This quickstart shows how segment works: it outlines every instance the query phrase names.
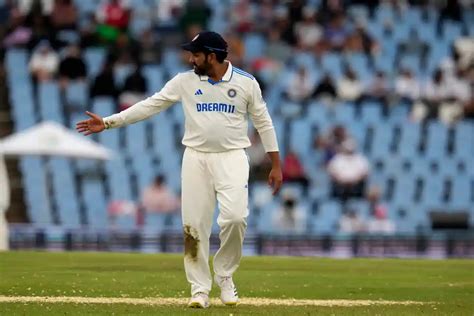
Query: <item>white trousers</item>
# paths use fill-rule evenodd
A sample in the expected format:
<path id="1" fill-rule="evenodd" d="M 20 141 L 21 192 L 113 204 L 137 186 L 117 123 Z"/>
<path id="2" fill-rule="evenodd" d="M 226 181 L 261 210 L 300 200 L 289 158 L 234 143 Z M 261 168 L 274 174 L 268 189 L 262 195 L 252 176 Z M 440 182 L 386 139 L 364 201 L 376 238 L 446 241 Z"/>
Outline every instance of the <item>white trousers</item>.
<path id="1" fill-rule="evenodd" d="M 238 268 L 242 254 L 242 246 L 247 224 L 246 219 L 248 215 L 248 187 L 249 165 L 248 158 L 244 150 L 240 149 L 217 153 L 209 153 L 199 152 L 191 148 L 186 148 L 183 156 L 182 171 L 182 213 L 185 248 L 184 263 L 187 279 L 191 286 L 191 294 L 193 295 L 199 292 L 209 293 L 212 286 L 212 279 L 209 264 L 209 240 L 211 233 L 216 202 L 218 203 L 219 213 L 217 220 L 220 230 L 220 247 L 215 255 L 213 263 L 214 273 L 220 276 L 231 276 Z"/>

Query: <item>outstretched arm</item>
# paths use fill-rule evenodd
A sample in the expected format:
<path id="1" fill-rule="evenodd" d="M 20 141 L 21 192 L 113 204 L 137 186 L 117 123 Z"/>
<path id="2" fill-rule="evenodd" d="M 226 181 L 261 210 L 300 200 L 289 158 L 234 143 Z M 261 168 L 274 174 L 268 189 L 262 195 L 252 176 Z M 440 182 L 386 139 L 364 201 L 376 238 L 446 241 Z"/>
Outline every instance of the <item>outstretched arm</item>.
<path id="1" fill-rule="evenodd" d="M 104 129 L 105 131 L 105 125 L 102 118 L 98 115 L 87 111 L 86 113 L 90 118 L 86 120 L 81 121 L 76 124 L 76 130 L 81 133 L 82 133 L 86 136 L 90 135 L 90 134 L 102 132 Z"/>

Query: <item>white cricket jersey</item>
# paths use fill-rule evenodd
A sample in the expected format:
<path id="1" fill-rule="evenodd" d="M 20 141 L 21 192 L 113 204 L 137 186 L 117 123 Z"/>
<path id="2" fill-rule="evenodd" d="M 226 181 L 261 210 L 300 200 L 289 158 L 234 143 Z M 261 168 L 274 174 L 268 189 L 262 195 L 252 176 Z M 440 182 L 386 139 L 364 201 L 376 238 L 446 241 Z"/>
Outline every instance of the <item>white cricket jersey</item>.
<path id="1" fill-rule="evenodd" d="M 251 143 L 247 135 L 248 127 L 247 113 L 249 115 L 259 133 L 266 152 L 278 151 L 278 146 L 275 131 L 258 83 L 255 78 L 228 62 L 228 68 L 221 81 L 215 83 L 206 76 L 200 76 L 191 71 L 180 73 L 166 83 L 162 90 L 144 100 L 121 112 L 104 118 L 104 122 L 107 128 L 119 127 L 145 119 L 166 109 L 177 102 L 182 102 L 185 118 L 185 132 L 182 141 L 183 145 L 204 152 L 219 152 L 250 147 Z"/>

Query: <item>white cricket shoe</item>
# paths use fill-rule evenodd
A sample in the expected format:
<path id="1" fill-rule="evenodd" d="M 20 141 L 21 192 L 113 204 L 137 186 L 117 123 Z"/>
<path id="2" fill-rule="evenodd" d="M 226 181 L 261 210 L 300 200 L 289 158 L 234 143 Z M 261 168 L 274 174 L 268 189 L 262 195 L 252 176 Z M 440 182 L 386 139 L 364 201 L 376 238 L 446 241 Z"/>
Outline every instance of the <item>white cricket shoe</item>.
<path id="1" fill-rule="evenodd" d="M 188 307 L 193 308 L 208 308 L 210 304 L 209 303 L 209 298 L 208 294 L 202 292 L 198 292 L 192 296 L 189 303 L 188 302 Z"/>
<path id="2" fill-rule="evenodd" d="M 239 300 L 237 290 L 233 282 L 232 277 L 223 277 L 216 275 L 215 274 L 214 279 L 216 283 L 221 289 L 221 294 L 220 298 L 223 304 L 227 305 L 228 306 L 234 306 L 238 304 Z"/>

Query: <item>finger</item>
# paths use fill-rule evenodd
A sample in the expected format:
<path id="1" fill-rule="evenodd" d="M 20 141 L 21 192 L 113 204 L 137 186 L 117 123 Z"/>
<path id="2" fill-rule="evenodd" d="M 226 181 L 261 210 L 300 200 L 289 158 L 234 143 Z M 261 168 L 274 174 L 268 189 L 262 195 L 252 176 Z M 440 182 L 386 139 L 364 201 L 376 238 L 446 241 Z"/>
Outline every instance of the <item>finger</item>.
<path id="1" fill-rule="evenodd" d="M 76 130 L 81 133 L 84 132 L 88 131 L 88 129 L 86 128 L 81 128 Z"/>
<path id="2" fill-rule="evenodd" d="M 88 126 L 88 124 L 79 124 L 81 125 L 76 125 L 76 129 L 83 128 L 87 128 Z"/>
<path id="3" fill-rule="evenodd" d="M 269 186 L 272 187 L 273 185 L 273 177 L 271 174 L 268 178 L 268 182 L 267 180 Z"/>
<path id="4" fill-rule="evenodd" d="M 87 111 L 86 110 L 86 114 L 92 118 L 96 120 L 100 120 L 100 117 L 97 115 L 91 112 Z"/>
<path id="5" fill-rule="evenodd" d="M 282 183 L 282 181 L 275 181 L 273 193 L 273 195 L 276 195 L 279 191 L 281 187 Z"/>
<path id="6" fill-rule="evenodd" d="M 81 127 L 88 126 L 89 124 L 89 122 L 87 121 L 81 121 L 83 122 L 78 122 L 76 125 L 76 127 Z"/>
<path id="7" fill-rule="evenodd" d="M 89 130 L 85 132 L 84 135 L 85 136 L 87 136 L 93 134 L 93 132 Z"/>

